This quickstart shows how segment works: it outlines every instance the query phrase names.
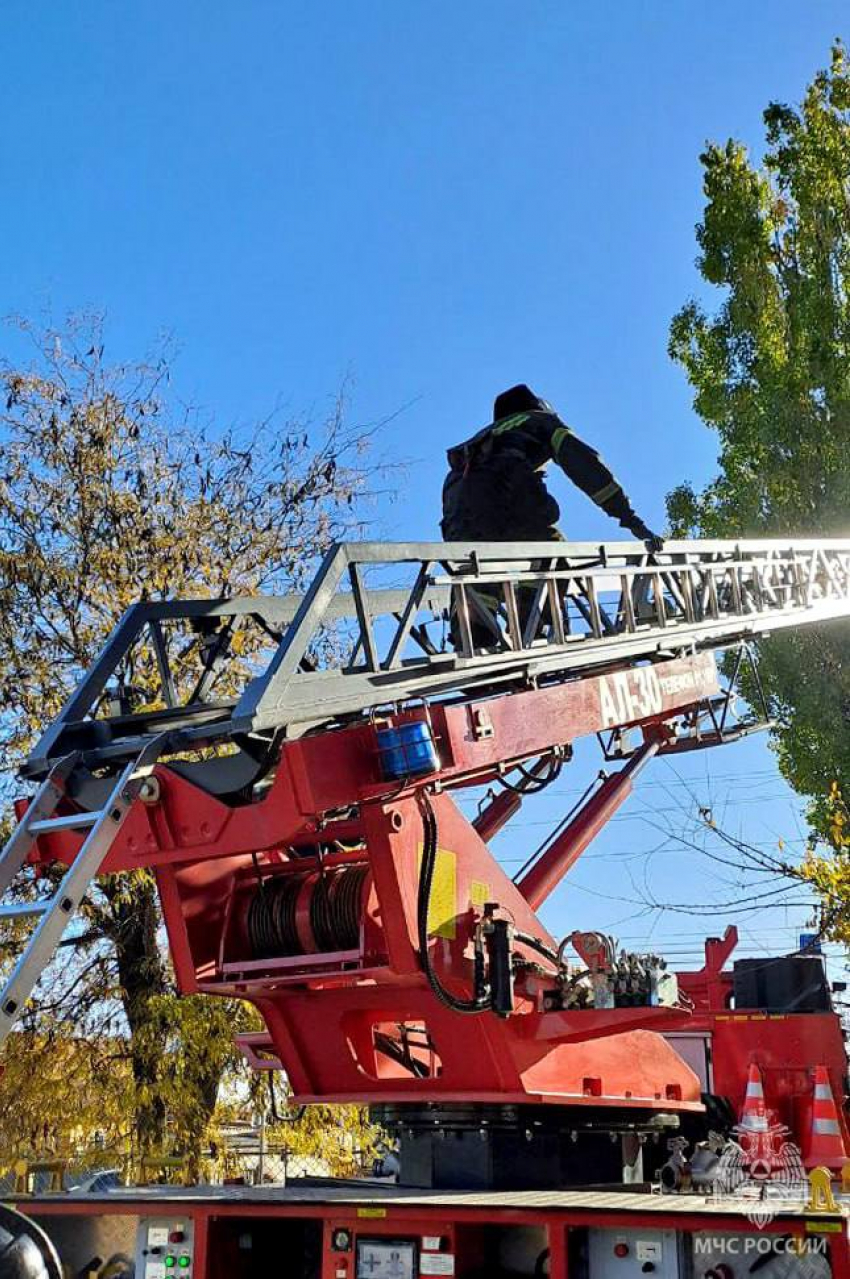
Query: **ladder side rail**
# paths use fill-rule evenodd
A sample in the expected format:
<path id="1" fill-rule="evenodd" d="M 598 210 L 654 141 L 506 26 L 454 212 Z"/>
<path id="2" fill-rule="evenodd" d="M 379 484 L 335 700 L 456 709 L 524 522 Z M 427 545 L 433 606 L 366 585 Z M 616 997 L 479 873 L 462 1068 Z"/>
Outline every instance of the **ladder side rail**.
<path id="1" fill-rule="evenodd" d="M 54 956 L 69 923 L 97 874 L 115 838 L 137 797 L 141 784 L 150 774 L 154 764 L 166 745 L 167 738 L 163 736 L 152 740 L 137 758 L 127 765 L 121 773 L 108 801 L 59 884 L 52 899 L 44 903 L 42 917 L 13 969 L 0 994 L 0 1048 L 47 966 Z"/>
<path id="2" fill-rule="evenodd" d="M 247 612 L 260 611 L 267 619 L 289 625 L 294 619 L 305 598 L 303 594 L 297 593 L 281 597 L 269 596 L 243 597 L 249 604 L 257 600 L 262 601 L 263 609 L 246 608 Z M 375 615 L 391 615 L 403 613 L 411 592 L 402 588 L 369 589 L 370 606 Z M 356 617 L 356 605 L 353 594 L 347 591 L 339 591 L 329 603 L 325 615 L 326 620 L 334 621 Z M 426 574 L 417 607 L 437 611 L 448 606 L 449 594 L 446 588 L 432 586 Z"/>
<path id="3" fill-rule="evenodd" d="M 271 624 L 288 625 L 294 620 L 306 597 L 301 593 L 278 595 L 259 593 L 255 594 L 212 598 L 186 597 L 157 601 L 148 601 L 143 605 L 133 606 L 147 608 L 149 617 L 161 621 L 216 617 L 224 618 L 257 615 Z M 334 620 L 356 616 L 356 606 L 352 593 L 343 591 L 338 593 L 328 607 L 327 616 Z M 383 612 L 399 611 L 409 593 L 402 589 L 381 589 L 371 593 Z"/>
<path id="4" fill-rule="evenodd" d="M 348 547 L 342 543 L 335 543 L 326 554 L 310 588 L 304 596 L 293 620 L 265 671 L 249 683 L 238 700 L 234 715 L 236 719 L 256 722 L 279 710 L 284 704 L 289 684 L 306 654 L 310 644 L 328 615 L 328 610 L 343 577 L 352 562 Z"/>
<path id="5" fill-rule="evenodd" d="M 36 835 L 31 829 L 32 823 L 51 817 L 65 793 L 65 783 L 77 760 L 77 756 L 70 756 L 56 764 L 38 789 L 21 821 L 17 823 L 0 854 L 0 896 L 5 894 L 24 865 L 35 843 Z"/>
<path id="6" fill-rule="evenodd" d="M 741 553 L 736 546 L 723 557 L 713 553 L 700 556 L 663 552 L 650 556 L 645 553 L 622 553 L 602 564 L 596 556 L 590 562 L 569 555 L 549 556 L 554 562 L 550 567 L 540 567 L 540 556 L 534 561 L 529 554 L 509 558 L 504 555 L 489 560 L 482 555 L 475 556 L 475 566 L 453 563 L 445 558 L 442 562 L 451 572 L 451 579 L 461 577 L 465 580 L 498 581 L 512 574 L 531 577 L 536 573 L 545 576 L 584 576 L 590 574 L 605 578 L 613 578 L 622 573 L 643 574 L 652 571 L 673 575 L 686 568 L 692 571 L 712 567 L 719 569 L 735 567 L 741 570 L 751 570 L 753 565 L 761 567 L 768 564 L 789 567 L 796 562 L 805 563 L 792 547 L 786 547 L 782 558 L 773 552 L 759 556 Z M 830 572 L 838 585 L 843 585 L 835 576 L 838 557 L 834 555 L 828 560 Z"/>
<path id="7" fill-rule="evenodd" d="M 619 643 L 637 627 L 640 637 L 638 656 L 652 656 L 652 633 L 664 630 L 664 643 L 708 642 L 711 635 L 723 642 L 778 626 L 780 618 L 813 621 L 848 613 L 850 541 L 785 538 L 671 542 L 655 556 L 638 543 L 337 543 L 329 550 L 307 594 L 298 599 L 261 596 L 224 600 L 164 601 L 135 606 L 125 615 L 95 663 L 30 757 L 29 772 L 56 756 L 63 727 L 90 710 L 141 626 L 153 620 L 250 614 L 290 623 L 266 668 L 246 686 L 222 732 L 281 725 L 317 680 L 341 671 L 307 672 L 301 664 L 312 643 L 331 619 L 355 615 L 360 623 L 361 645 L 380 691 L 375 705 L 398 698 L 413 683 L 412 696 L 426 694 L 432 685 L 431 665 L 438 667 L 437 688 L 446 688 L 445 672 L 452 659 L 465 680 L 471 666 L 493 672 L 493 654 L 474 653 L 467 635 L 460 654 L 402 655 L 420 608 L 455 600 L 486 595 L 505 598 L 505 583 L 535 589 L 534 624 L 521 639 L 530 653 L 549 651 L 562 670 L 579 666 L 573 654 L 581 647 L 595 648 L 601 638 L 611 646 L 612 661 L 626 654 Z M 369 590 L 359 573 L 372 565 L 393 565 L 418 564 L 418 577 L 411 588 L 390 592 Z M 544 595 L 551 601 L 557 596 L 572 601 L 584 618 L 589 633 L 550 626 L 543 635 Z M 502 632 L 499 609 L 491 619 L 503 637 L 497 657 L 511 673 L 518 653 L 511 650 L 511 618 Z M 695 609 L 694 574 L 706 569 L 708 608 Z M 380 634 L 364 635 L 385 612 L 404 619 L 402 629 L 381 627 Z M 352 687 L 340 701 L 340 712 L 361 704 Z M 774 589 L 778 574 L 797 584 L 797 591 Z M 363 670 L 349 667 L 345 679 L 362 682 Z M 623 606 L 625 584 L 630 583 L 631 609 Z M 353 592 L 340 586 L 347 575 L 356 584 Z M 798 600 L 808 598 L 811 607 L 801 613 Z M 427 573 L 425 564 L 441 565 L 441 572 Z"/>
<path id="8" fill-rule="evenodd" d="M 65 703 L 59 714 L 37 742 L 27 758 L 27 771 L 38 772 L 48 767 L 50 759 L 59 753 L 60 739 L 66 728 L 90 715 L 107 684 L 144 630 L 165 620 L 219 616 L 265 610 L 263 599 L 249 597 L 233 601 L 209 600 L 185 600 L 141 602 L 131 606 L 124 612 L 92 664 Z"/>
<path id="9" fill-rule="evenodd" d="M 622 557 L 622 562 L 606 565 L 554 565 L 547 569 L 526 566 L 527 558 L 515 561 L 512 569 L 504 564 L 480 564 L 477 571 L 456 572 L 450 577 L 435 577 L 435 583 L 441 585 L 460 580 L 475 586 L 496 585 L 512 575 L 528 583 L 551 579 L 568 582 L 588 578 L 609 579 L 613 583 L 617 577 L 638 578 L 659 574 L 672 584 L 671 592 L 682 611 L 686 609 L 684 582 L 697 571 L 719 570 L 726 573 L 736 570 L 741 574 L 758 572 L 768 564 L 774 572 L 778 568 L 792 569 L 798 561 L 791 548 L 785 557 L 759 560 L 737 555 L 722 559 L 697 560 L 676 556 L 676 562 L 665 564 L 663 554 L 649 560 L 646 556 Z M 828 575 L 836 591 L 843 594 L 846 588 L 835 573 L 835 565 L 831 561 Z"/>
<path id="10" fill-rule="evenodd" d="M 470 658 L 448 655 L 439 663 L 411 666 L 373 676 L 360 672 L 344 675 L 337 670 L 300 675 L 290 688 L 285 706 L 263 712 L 255 721 L 256 728 L 272 728 L 287 724 L 300 731 L 338 716 L 355 714 L 392 702 L 422 697 L 438 697 L 460 691 L 472 692 L 477 685 L 575 674 L 612 663 L 657 659 L 660 651 L 733 647 L 738 641 L 806 624 L 848 617 L 850 601 L 821 605 L 801 613 L 781 613 L 707 621 L 692 627 L 657 626 L 642 633 L 575 640 L 565 646 L 479 654 Z M 192 738 L 192 731 L 183 735 Z"/>
<path id="11" fill-rule="evenodd" d="M 353 542 L 341 543 L 358 563 L 402 563 L 430 559 L 436 562 L 461 563 L 475 556 L 480 560 L 510 561 L 515 560 L 563 560 L 594 561 L 601 567 L 614 568 L 623 557 L 636 558 L 648 556 L 643 543 L 631 540 L 601 541 L 524 542 L 506 540 L 500 541 L 427 542 Z M 787 552 L 792 548 L 805 553 L 850 554 L 850 538 L 797 537 L 789 534 L 782 537 L 764 538 L 692 539 L 669 539 L 654 558 L 663 562 L 673 554 L 693 555 L 701 559 L 709 555 L 764 556 L 770 553 Z"/>
<path id="12" fill-rule="evenodd" d="M 28 757 L 28 763 L 35 767 L 46 766 L 50 755 L 54 753 L 60 736 L 70 722 L 83 719 L 93 708 L 115 670 L 126 655 L 150 615 L 150 605 L 138 603 L 126 610 L 111 633 L 99 655 L 65 703 L 57 717 L 42 735 Z"/>
<path id="13" fill-rule="evenodd" d="M 236 597 L 229 599 L 182 599 L 140 603 L 130 607 L 121 617 L 92 665 L 84 675 L 58 715 L 34 746 L 27 759 L 27 771 L 38 775 L 46 771 L 52 759 L 58 758 L 61 748 L 60 738 L 68 726 L 83 719 L 91 713 L 109 680 L 116 672 L 145 627 L 158 627 L 162 622 L 218 617 L 222 619 L 256 615 L 272 625 L 289 626 L 302 606 L 304 597 L 299 595 L 283 597 L 258 595 Z M 374 592 L 373 605 L 381 612 L 401 611 L 407 601 L 408 593 L 399 589 Z M 352 593 L 346 592 L 335 596 L 326 612 L 326 620 L 338 620 L 356 615 L 356 603 Z M 422 592 L 421 606 L 436 610 L 446 607 L 449 595 L 448 590 L 430 586 Z M 196 698 L 202 708 L 206 705 L 199 694 Z M 153 641 L 158 662 L 157 642 L 155 637 Z"/>

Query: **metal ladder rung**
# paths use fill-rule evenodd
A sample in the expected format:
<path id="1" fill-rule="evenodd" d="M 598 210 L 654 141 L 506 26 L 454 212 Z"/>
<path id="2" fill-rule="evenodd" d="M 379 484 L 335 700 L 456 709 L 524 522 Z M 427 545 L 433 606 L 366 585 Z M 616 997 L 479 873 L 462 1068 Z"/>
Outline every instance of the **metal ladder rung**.
<path id="1" fill-rule="evenodd" d="M 38 821 L 50 819 L 66 793 L 66 784 L 79 758 L 76 753 L 71 753 L 55 764 L 37 792 L 25 814 L 10 835 L 0 854 L 0 895 L 5 894 L 24 865 L 33 847 L 36 837 L 29 828 Z"/>
<path id="2" fill-rule="evenodd" d="M 54 818 L 43 819 L 30 822 L 27 827 L 29 834 L 35 836 L 67 830 L 84 829 L 95 825 L 97 821 L 102 815 L 102 811 L 82 812 Z"/>
<path id="3" fill-rule="evenodd" d="M 79 755 L 71 755 L 56 765 L 33 801 L 31 811 L 38 819 L 28 821 L 26 813 L 0 854 L 0 892 L 8 889 L 16 872 L 22 869 L 38 834 L 73 829 L 86 829 L 87 833 L 76 856 L 65 871 L 53 897 L 37 901 L 16 903 L 0 907 L 0 921 L 30 918 L 39 919 L 26 945 L 0 991 L 0 1048 L 6 1040 L 20 1011 L 30 997 L 45 968 L 55 956 L 67 926 L 99 871 L 121 825 L 132 808 L 143 780 L 149 774 L 165 743 L 165 735 L 150 741 L 135 759 L 115 778 L 112 793 L 101 811 L 73 814 L 55 818 L 50 816 L 67 792 L 66 783 L 79 759 Z"/>
<path id="4" fill-rule="evenodd" d="M 50 898 L 30 902 L 26 902 L 0 906 L 0 921 L 30 918 L 42 915 L 48 910 L 53 903 L 54 899 Z"/>

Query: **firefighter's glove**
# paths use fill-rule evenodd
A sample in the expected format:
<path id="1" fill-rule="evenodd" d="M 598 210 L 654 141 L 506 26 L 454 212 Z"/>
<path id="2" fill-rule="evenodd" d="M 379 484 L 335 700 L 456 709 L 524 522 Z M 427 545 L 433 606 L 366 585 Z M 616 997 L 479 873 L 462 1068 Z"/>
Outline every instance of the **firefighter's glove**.
<path id="1" fill-rule="evenodd" d="M 647 550 L 651 553 L 657 553 L 664 549 L 664 539 L 660 536 L 652 531 L 641 520 L 636 520 L 631 526 L 630 530 L 636 538 L 644 542 Z"/>

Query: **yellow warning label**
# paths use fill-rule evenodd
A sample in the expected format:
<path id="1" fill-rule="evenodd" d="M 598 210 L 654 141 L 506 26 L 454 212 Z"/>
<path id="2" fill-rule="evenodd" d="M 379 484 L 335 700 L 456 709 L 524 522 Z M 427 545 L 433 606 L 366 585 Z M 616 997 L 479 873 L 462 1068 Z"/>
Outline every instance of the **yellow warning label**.
<path id="1" fill-rule="evenodd" d="M 456 857 L 452 851 L 437 849 L 430 899 L 428 917 L 428 930 L 431 935 L 453 940 L 456 936 L 457 892 Z M 420 845 L 419 852 L 419 863 L 421 867 L 422 849 Z"/>
<path id="2" fill-rule="evenodd" d="M 728 1013 L 724 1014 L 716 1014 L 715 1021 L 732 1022 L 759 1021 L 783 1021 L 787 1019 L 787 1014 L 743 1013 Z"/>
<path id="3" fill-rule="evenodd" d="M 357 1207 L 357 1217 L 361 1219 L 383 1219 L 387 1217 L 387 1209 L 380 1207 Z"/>
<path id="4" fill-rule="evenodd" d="M 471 905 L 476 909 L 481 910 L 486 902 L 491 901 L 490 887 L 488 883 L 482 881 L 472 880 L 469 885 L 469 900 Z"/>

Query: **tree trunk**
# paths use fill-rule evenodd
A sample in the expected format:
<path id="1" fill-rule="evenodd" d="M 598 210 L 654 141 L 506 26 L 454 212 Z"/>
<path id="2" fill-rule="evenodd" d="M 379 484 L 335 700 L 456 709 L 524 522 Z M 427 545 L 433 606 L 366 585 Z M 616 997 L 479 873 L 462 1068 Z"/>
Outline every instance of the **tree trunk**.
<path id="1" fill-rule="evenodd" d="M 159 1019 L 152 1013 L 151 998 L 168 993 L 166 969 L 156 940 L 159 917 L 156 890 L 151 879 L 141 874 L 133 875 L 131 889 L 126 876 L 104 888 L 110 905 L 111 921 L 106 931 L 115 948 L 122 1001 L 131 1035 L 130 1046 L 132 1068 L 136 1091 L 136 1131 L 140 1154 L 162 1149 L 165 1125 L 165 1108 L 157 1086 L 162 1057 L 162 1040 Z"/>

